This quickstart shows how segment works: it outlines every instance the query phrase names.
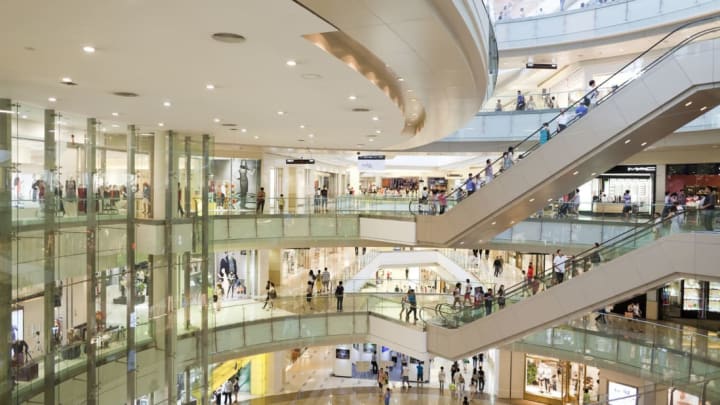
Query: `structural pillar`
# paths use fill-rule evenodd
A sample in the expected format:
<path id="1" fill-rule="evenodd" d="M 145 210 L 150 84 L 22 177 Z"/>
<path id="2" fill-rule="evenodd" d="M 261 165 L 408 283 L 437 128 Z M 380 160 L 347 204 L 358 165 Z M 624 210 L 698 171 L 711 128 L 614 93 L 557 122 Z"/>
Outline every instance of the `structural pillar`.
<path id="1" fill-rule="evenodd" d="M 164 289 L 165 287 L 165 311 L 164 340 L 165 370 L 167 385 L 167 404 L 173 404 L 177 403 L 176 392 L 177 381 L 175 367 L 175 354 L 177 321 L 175 307 L 175 290 L 177 269 L 173 247 L 173 213 L 175 209 L 174 204 L 178 204 L 175 194 L 177 179 L 175 148 L 175 135 L 171 130 L 166 137 L 167 149 L 167 186 L 165 190 L 165 256 L 166 266 Z"/>
<path id="2" fill-rule="evenodd" d="M 183 271 L 184 312 L 185 328 L 187 331 L 190 327 L 191 308 L 190 275 L 192 270 L 191 265 L 191 251 L 186 251 L 183 256 L 184 273 Z M 191 138 L 187 135 L 184 139 L 185 169 L 185 180 L 184 207 L 185 216 L 190 217 L 191 201 Z"/>
<path id="3" fill-rule="evenodd" d="M 209 272 L 209 211 L 208 207 L 209 201 L 208 197 L 209 191 L 210 166 L 209 159 L 209 135 L 204 134 L 202 138 L 202 214 L 201 218 L 202 238 L 201 255 L 202 259 L 201 272 L 201 292 L 202 306 L 201 310 L 202 314 L 201 324 L 200 343 L 202 375 L 201 404 L 208 404 L 209 372 L 208 368 L 209 356 L 208 339 L 209 341 L 208 321 L 210 301 L 209 292 L 209 282 L 208 278 Z"/>
<path id="4" fill-rule="evenodd" d="M 98 328 L 96 321 L 96 301 L 95 292 L 98 284 L 97 271 L 96 249 L 97 215 L 94 189 L 96 169 L 97 121 L 91 117 L 87 122 L 87 127 L 85 143 L 85 163 L 84 182 L 88 187 L 86 213 L 86 278 L 88 285 L 86 292 L 86 314 L 87 330 L 85 338 L 87 379 L 86 387 L 87 405 L 96 405 L 98 400 L 96 368 L 96 339 Z"/>
<path id="5" fill-rule="evenodd" d="M 53 341 L 53 334 L 49 333 L 53 329 L 55 316 L 54 316 L 56 288 L 55 253 L 56 221 L 56 200 L 54 191 L 56 186 L 56 154 L 55 110 L 44 110 L 44 171 L 43 180 L 45 185 L 43 213 L 44 217 L 44 301 L 44 313 L 43 322 L 45 342 L 44 368 L 44 405 L 51 405 L 55 404 L 55 350 L 59 349 L 62 343 L 55 345 Z M 62 326 L 61 333 L 69 328 L 67 318 Z"/>
<path id="6" fill-rule="evenodd" d="M 14 115 L 10 114 L 0 113 L 0 335 L 5 341 L 6 347 L 11 334 L 12 288 L 12 198 L 12 141 L 11 126 Z M 0 350 L 0 398 L 10 398 L 13 385 L 10 375 L 11 371 L 10 367 L 11 359 L 9 350 Z M 0 110 L 11 111 L 16 110 L 9 99 L 0 99 Z"/>
<path id="7" fill-rule="evenodd" d="M 136 323 L 135 302 L 136 295 L 135 276 L 135 263 L 136 241 L 135 226 L 136 222 L 135 205 L 135 195 L 138 185 L 136 181 L 135 160 L 137 149 L 137 133 L 134 125 L 129 125 L 127 132 L 127 174 L 127 199 L 126 256 L 127 267 L 126 278 L 126 352 L 127 365 L 126 382 L 126 402 L 131 404 L 135 401 L 136 359 L 135 336 Z"/>

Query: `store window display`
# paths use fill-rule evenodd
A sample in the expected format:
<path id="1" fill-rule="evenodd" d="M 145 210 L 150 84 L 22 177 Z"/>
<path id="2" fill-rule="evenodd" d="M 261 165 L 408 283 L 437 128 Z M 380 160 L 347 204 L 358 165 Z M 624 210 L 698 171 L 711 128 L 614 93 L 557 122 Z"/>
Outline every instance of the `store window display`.
<path id="1" fill-rule="evenodd" d="M 564 402 L 588 403 L 597 399 L 598 392 L 599 370 L 594 367 L 578 363 L 563 361 L 556 359 L 538 356 L 526 355 L 526 366 L 525 399 L 551 404 L 560 404 Z"/>

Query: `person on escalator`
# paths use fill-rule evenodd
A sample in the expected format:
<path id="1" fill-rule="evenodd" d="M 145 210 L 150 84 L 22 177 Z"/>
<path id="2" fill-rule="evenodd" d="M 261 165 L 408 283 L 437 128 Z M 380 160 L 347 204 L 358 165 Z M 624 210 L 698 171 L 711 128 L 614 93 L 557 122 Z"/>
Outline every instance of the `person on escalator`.
<path id="1" fill-rule="evenodd" d="M 465 184 L 468 197 L 474 193 L 476 189 L 476 184 L 474 179 L 472 173 L 469 173 Z"/>
<path id="2" fill-rule="evenodd" d="M 550 138 L 549 123 L 545 122 L 542 127 L 539 134 L 539 144 L 542 145 L 546 143 Z"/>
<path id="3" fill-rule="evenodd" d="M 517 92 L 516 111 L 521 111 L 525 110 L 526 106 L 525 98 L 521 91 L 519 89 Z"/>
<path id="4" fill-rule="evenodd" d="M 559 133 L 565 129 L 566 129 L 570 118 L 567 113 L 567 109 L 563 108 L 560 114 L 557 119 L 557 133 Z"/>
<path id="5" fill-rule="evenodd" d="M 587 114 L 588 110 L 588 107 L 583 103 L 578 103 L 575 109 L 575 114 L 576 118 L 580 118 Z"/>

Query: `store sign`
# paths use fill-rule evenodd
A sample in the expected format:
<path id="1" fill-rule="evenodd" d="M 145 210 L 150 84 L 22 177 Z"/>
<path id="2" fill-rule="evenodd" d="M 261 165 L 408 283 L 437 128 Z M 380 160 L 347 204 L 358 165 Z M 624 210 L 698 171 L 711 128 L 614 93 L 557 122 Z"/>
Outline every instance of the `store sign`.
<path id="1" fill-rule="evenodd" d="M 361 171 L 378 171 L 385 170 L 385 160 L 358 160 L 358 169 Z"/>
<path id="2" fill-rule="evenodd" d="M 637 400 L 638 388 L 610 381 L 609 380 L 608 385 L 608 403 L 611 405 L 637 405 Z"/>
<path id="3" fill-rule="evenodd" d="M 626 166 L 616 166 L 606 172 L 607 173 L 618 174 L 641 173 L 656 173 L 656 165 L 628 165 Z"/>
<path id="4" fill-rule="evenodd" d="M 386 156 L 384 155 L 359 155 L 358 158 L 358 160 L 386 160 Z"/>
<path id="5" fill-rule="evenodd" d="M 313 159 L 286 159 L 286 164 L 289 165 L 298 165 L 315 164 L 315 160 Z"/>
<path id="6" fill-rule="evenodd" d="M 672 388 L 668 390 L 669 402 L 670 403 L 678 405 L 700 405 L 700 399 L 699 397 L 685 392 L 680 390 Z"/>

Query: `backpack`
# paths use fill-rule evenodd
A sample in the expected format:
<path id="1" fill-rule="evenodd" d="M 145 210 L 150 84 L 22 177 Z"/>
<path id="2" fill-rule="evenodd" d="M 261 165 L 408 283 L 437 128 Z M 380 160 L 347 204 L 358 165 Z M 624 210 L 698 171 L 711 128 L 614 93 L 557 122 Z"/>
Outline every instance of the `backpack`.
<path id="1" fill-rule="evenodd" d="M 277 298 L 277 291 L 274 289 L 273 289 L 269 291 L 270 298 L 274 299 Z"/>

